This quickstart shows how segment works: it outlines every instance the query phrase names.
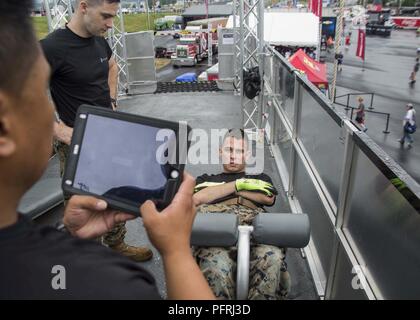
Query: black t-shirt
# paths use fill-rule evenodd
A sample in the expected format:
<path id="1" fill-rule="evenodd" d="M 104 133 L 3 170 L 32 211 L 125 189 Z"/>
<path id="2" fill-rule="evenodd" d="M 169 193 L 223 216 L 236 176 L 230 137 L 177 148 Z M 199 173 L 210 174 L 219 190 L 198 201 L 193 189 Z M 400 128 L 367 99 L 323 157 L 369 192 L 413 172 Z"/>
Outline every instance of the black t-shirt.
<path id="1" fill-rule="evenodd" d="M 272 187 L 276 190 L 270 177 L 263 173 L 256 175 L 248 175 L 243 172 L 238 173 L 230 173 L 210 174 L 212 175 L 205 174 L 200 176 L 196 178 L 196 185 L 206 182 L 224 182 L 226 183 L 234 181 L 241 178 L 256 179 L 264 181 L 269 183 L 274 186 Z M 217 203 L 237 197 L 233 192 L 232 194 L 214 201 L 211 203 Z M 258 206 L 262 207 L 264 205 L 254 202 Z M 271 206 L 275 204 L 273 203 Z"/>
<path id="2" fill-rule="evenodd" d="M 160 299 L 153 277 L 136 263 L 103 246 L 96 242 L 78 239 L 49 227 L 41 227 L 33 225 L 33 223 L 20 215 L 18 223 L 0 230 L 0 299 L 156 299 Z M 53 283 L 61 286 L 65 285 L 65 289 L 53 289 Z M 63 266 L 58 268 L 53 270 L 54 266 Z M 56 275 L 61 277 L 55 279 Z"/>
<path id="3" fill-rule="evenodd" d="M 88 38 L 83 38 L 75 34 L 67 27 L 64 29 L 57 29 L 40 42 L 47 60 L 49 62 L 51 69 L 50 92 L 61 120 L 68 126 L 73 127 L 78 107 L 82 104 L 86 104 L 109 108 L 112 108 L 110 93 L 108 82 L 109 68 L 109 60 L 112 56 L 112 51 L 107 42 L 103 37 L 96 36 Z"/>

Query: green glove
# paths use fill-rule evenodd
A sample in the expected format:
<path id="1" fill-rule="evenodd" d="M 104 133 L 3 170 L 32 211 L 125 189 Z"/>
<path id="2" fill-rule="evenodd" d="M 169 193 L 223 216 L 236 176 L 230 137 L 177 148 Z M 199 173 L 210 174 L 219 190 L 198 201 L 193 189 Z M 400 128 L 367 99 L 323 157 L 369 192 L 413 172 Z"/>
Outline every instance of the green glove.
<path id="1" fill-rule="evenodd" d="M 213 182 L 203 182 L 203 183 L 196 185 L 194 189 L 194 193 L 195 193 L 202 190 L 203 189 L 209 187 L 221 185 L 226 183 L 224 182 L 219 182 L 221 183 Z"/>
<path id="2" fill-rule="evenodd" d="M 272 197 L 274 194 L 277 195 L 277 193 L 275 189 L 272 184 L 269 183 L 262 180 L 256 179 L 249 179 L 243 178 L 241 179 L 237 179 L 235 183 L 236 190 L 237 192 L 244 191 L 254 191 L 263 193 L 269 197 Z"/>

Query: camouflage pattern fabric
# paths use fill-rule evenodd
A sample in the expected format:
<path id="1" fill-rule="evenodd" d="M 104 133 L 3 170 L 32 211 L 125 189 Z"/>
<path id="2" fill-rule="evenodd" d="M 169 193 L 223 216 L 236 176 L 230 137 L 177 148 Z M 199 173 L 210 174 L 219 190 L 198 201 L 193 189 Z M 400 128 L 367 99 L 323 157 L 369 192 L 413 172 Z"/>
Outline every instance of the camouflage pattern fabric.
<path id="1" fill-rule="evenodd" d="M 255 300 L 282 300 L 286 298 L 290 288 L 290 278 L 285 260 L 286 250 L 281 248 L 269 245 L 253 244 L 251 241 L 250 264 L 250 274 L 248 299 Z M 219 247 L 213 247 L 203 248 L 194 248 L 194 255 L 202 271 L 217 298 L 231 300 L 236 299 L 236 271 L 237 251 L 236 247 L 225 248 Z M 263 208 L 255 209 L 251 209 L 241 205 L 207 204 L 199 207 L 197 211 L 202 213 L 223 212 L 229 214 L 237 214 L 241 225 L 251 225 L 254 217 L 260 212 L 264 212 Z"/>
<path id="2" fill-rule="evenodd" d="M 102 241 L 105 244 L 110 247 L 113 247 L 119 244 L 124 240 L 126 232 L 125 222 L 121 223 L 116 224 L 114 228 L 109 232 L 105 235 L 103 236 Z"/>
<path id="3" fill-rule="evenodd" d="M 66 144 L 56 140 L 54 140 L 54 147 L 55 151 L 58 155 L 60 164 L 60 177 L 63 177 L 65 168 L 66 160 L 69 154 L 69 151 L 70 147 Z"/>
<path id="4" fill-rule="evenodd" d="M 124 241 L 125 233 L 126 235 L 126 230 L 125 223 L 119 223 L 108 233 L 102 237 L 102 242 L 109 246 L 115 246 L 120 243 Z M 70 147 L 66 144 L 59 141 L 55 140 L 54 145 L 55 150 L 58 155 L 60 164 L 60 176 L 62 177 L 64 173 L 65 168 L 66 160 L 69 154 Z"/>

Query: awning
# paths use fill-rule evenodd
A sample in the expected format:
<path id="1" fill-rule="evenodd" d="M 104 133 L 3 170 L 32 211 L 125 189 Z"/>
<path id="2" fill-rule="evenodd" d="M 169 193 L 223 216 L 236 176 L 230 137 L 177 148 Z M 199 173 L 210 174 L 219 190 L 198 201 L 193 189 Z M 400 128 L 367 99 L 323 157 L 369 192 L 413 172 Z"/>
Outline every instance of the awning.
<path id="1" fill-rule="evenodd" d="M 321 84 L 325 85 L 326 89 L 328 86 L 327 74 L 326 65 L 318 62 L 312 59 L 308 56 L 305 53 L 302 49 L 300 49 L 289 58 L 289 62 L 296 68 L 304 72 L 309 80 L 310 81 L 317 86 Z"/>

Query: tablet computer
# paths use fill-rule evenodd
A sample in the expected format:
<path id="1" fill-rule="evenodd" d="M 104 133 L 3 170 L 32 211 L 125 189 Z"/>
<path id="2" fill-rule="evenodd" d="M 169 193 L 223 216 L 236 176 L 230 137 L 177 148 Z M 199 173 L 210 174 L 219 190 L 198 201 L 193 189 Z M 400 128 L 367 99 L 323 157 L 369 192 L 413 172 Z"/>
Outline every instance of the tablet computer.
<path id="1" fill-rule="evenodd" d="M 106 200 L 111 208 L 134 214 L 140 216 L 139 207 L 147 200 L 153 200 L 159 209 L 165 208 L 172 200 L 182 181 L 183 172 L 187 156 L 189 127 L 185 122 L 172 122 L 135 115 L 92 106 L 82 105 L 79 109 L 77 114 L 62 184 L 65 195 L 81 194 L 94 196 Z"/>

